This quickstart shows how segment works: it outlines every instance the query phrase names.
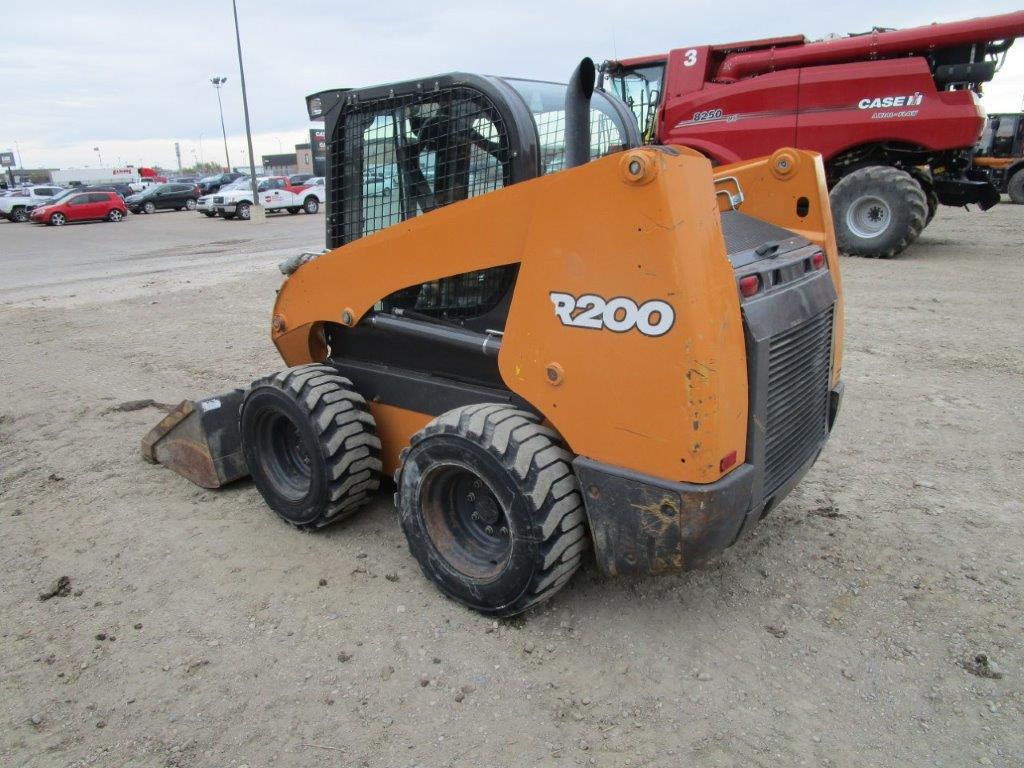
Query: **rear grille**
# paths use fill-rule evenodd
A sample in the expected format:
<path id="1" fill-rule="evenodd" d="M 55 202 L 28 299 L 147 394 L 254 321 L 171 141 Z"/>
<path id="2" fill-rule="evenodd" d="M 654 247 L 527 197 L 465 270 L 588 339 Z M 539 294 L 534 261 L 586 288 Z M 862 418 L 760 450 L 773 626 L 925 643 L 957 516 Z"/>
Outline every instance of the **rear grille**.
<path id="1" fill-rule="evenodd" d="M 827 434 L 833 311 L 832 306 L 796 327 L 775 336 L 769 341 L 766 427 L 765 496 L 769 497 L 811 457 Z"/>

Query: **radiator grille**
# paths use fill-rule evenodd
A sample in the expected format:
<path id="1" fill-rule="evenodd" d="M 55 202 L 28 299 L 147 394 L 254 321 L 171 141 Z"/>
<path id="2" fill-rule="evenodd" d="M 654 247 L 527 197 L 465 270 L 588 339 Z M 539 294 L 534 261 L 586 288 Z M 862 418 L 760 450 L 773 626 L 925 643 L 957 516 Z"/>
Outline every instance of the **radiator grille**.
<path id="1" fill-rule="evenodd" d="M 827 434 L 833 310 L 829 308 L 800 325 L 776 336 L 769 341 L 766 428 L 765 497 L 770 496 L 806 461 L 813 455 Z"/>

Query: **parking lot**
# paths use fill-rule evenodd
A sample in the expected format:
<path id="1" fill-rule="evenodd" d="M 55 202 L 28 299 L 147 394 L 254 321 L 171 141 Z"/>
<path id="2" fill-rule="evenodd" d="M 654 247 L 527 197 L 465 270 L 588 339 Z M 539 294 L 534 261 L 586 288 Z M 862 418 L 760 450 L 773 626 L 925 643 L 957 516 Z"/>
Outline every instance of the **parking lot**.
<path id="1" fill-rule="evenodd" d="M 174 212 L 58 228 L 0 222 L 0 580 L 0 766 L 558 766 L 931 766 L 1024 764 L 1024 529 L 1024 334 L 1024 207 L 1003 205 L 984 213 L 943 208 L 915 246 L 895 260 L 843 259 L 846 304 L 845 401 L 832 439 L 812 472 L 755 532 L 702 571 L 635 581 L 605 579 L 589 564 L 550 602 L 510 622 L 493 622 L 446 600 L 419 574 L 395 518 L 390 485 L 355 519 L 315 534 L 298 533 L 273 516 L 249 481 L 211 493 L 140 459 L 139 440 L 171 404 L 243 384 L 281 366 L 268 334 L 280 259 L 323 244 L 324 215 L 275 216 L 262 226 Z M 66 575 L 68 593 L 41 600 Z"/>

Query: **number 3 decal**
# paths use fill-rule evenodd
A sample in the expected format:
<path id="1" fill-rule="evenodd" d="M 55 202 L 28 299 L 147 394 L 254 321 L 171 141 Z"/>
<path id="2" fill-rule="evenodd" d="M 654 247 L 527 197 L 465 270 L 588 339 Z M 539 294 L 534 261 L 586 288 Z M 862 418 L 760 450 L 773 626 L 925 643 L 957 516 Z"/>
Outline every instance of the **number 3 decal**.
<path id="1" fill-rule="evenodd" d="M 683 63 L 685 67 L 690 67 L 694 66 L 697 62 L 698 57 L 698 53 L 696 49 L 688 49 L 685 53 Z"/>

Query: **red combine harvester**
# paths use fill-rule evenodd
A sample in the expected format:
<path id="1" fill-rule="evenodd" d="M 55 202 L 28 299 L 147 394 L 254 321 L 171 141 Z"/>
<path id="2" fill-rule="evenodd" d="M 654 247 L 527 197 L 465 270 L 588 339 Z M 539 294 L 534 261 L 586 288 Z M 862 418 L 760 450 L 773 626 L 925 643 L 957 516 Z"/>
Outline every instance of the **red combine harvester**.
<path id="1" fill-rule="evenodd" d="M 633 109 L 647 143 L 686 145 L 704 153 L 713 163 L 726 164 L 770 154 L 783 146 L 821 152 L 826 168 L 837 239 L 842 250 L 853 255 L 893 257 L 913 242 L 933 217 L 938 204 L 960 206 L 974 203 L 984 210 L 999 202 L 999 193 L 989 181 L 968 179 L 973 149 L 984 128 L 985 114 L 978 100 L 982 84 L 991 80 L 1016 37 L 1024 36 L 1024 11 L 1009 14 L 902 30 L 881 30 L 811 43 L 802 35 L 720 45 L 706 45 L 675 49 L 666 54 L 607 62 L 602 66 L 603 86 L 619 95 Z"/>

